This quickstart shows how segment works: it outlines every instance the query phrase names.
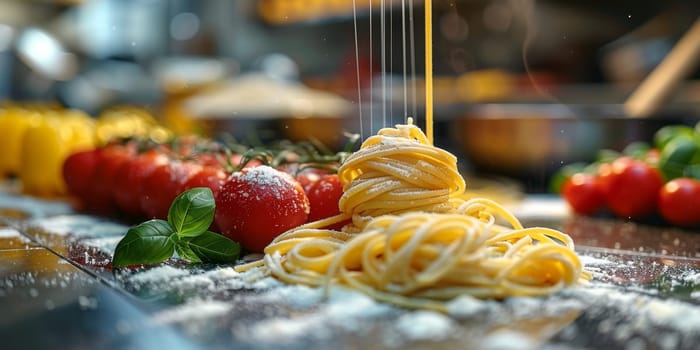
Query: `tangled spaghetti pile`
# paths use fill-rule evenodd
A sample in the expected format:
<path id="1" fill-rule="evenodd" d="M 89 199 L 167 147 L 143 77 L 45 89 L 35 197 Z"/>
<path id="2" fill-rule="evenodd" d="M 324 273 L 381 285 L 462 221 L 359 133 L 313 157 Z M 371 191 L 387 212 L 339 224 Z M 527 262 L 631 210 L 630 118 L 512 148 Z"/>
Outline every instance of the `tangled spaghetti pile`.
<path id="1" fill-rule="evenodd" d="M 324 287 L 334 283 L 345 285 L 383 301 L 407 307 L 446 311 L 446 302 L 460 295 L 469 295 L 481 298 L 501 298 L 511 296 L 543 296 L 588 278 L 574 249 L 572 239 L 562 232 L 545 228 L 524 228 L 518 220 L 499 204 L 484 198 L 464 199 L 465 183 L 457 169 L 457 159 L 450 153 L 430 145 L 422 131 L 409 120 L 409 124 L 383 129 L 363 143 L 360 150 L 347 159 L 338 171 L 345 193 L 339 203 L 341 215 L 311 223 L 289 231 L 276 238 L 265 250 L 265 258 L 257 264 L 282 281 Z M 341 231 L 323 229 L 330 225 L 351 220 Z"/>

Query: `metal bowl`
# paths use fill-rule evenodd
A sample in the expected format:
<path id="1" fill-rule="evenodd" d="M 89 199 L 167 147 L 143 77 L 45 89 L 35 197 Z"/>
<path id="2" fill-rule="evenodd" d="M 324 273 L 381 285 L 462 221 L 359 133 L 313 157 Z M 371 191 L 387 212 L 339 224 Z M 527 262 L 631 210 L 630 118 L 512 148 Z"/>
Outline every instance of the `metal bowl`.
<path id="1" fill-rule="evenodd" d="M 624 116 L 621 105 L 581 105 L 575 106 L 544 104 L 493 104 L 472 107 L 452 122 L 451 137 L 464 154 L 476 172 L 489 173 L 527 179 L 535 177 L 545 178 L 562 165 L 579 161 L 590 162 L 594 160 L 601 149 L 621 150 L 630 143 L 636 141 L 651 142 L 656 131 L 664 125 L 673 124 L 686 124 L 691 125 L 697 121 L 696 115 L 687 112 L 669 111 L 649 118 L 637 119 Z"/>

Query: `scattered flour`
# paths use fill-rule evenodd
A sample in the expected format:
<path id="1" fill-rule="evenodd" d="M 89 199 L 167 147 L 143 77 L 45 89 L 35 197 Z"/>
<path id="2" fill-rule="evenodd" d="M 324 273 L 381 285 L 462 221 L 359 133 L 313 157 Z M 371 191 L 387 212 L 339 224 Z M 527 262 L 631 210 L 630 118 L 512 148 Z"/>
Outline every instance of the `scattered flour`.
<path id="1" fill-rule="evenodd" d="M 468 295 L 464 295 L 454 299 L 448 303 L 447 308 L 450 315 L 456 318 L 470 318 L 489 311 L 494 308 L 493 302 L 477 299 Z"/>
<path id="2" fill-rule="evenodd" d="M 323 291 L 318 288 L 312 288 L 297 286 L 282 286 L 270 290 L 259 296 L 257 300 L 278 303 L 282 300 L 287 304 L 295 308 L 314 308 L 313 312 L 285 317 L 275 317 L 257 322 L 244 329 L 233 330 L 250 341 L 274 344 L 297 341 L 303 338 L 312 337 L 322 340 L 333 336 L 333 329 L 360 334 L 369 330 L 371 320 L 384 317 L 396 309 L 386 304 L 379 303 L 363 294 L 343 288 L 332 288 L 327 299 L 323 299 Z"/>
<path id="3" fill-rule="evenodd" d="M 129 281 L 134 283 L 147 284 L 151 283 L 152 284 L 168 282 L 175 278 L 191 275 L 189 271 L 184 269 L 181 269 L 166 265 L 163 265 L 146 271 L 140 272 L 134 275 L 129 277 Z"/>
<path id="4" fill-rule="evenodd" d="M 176 290 L 181 292 L 194 290 L 205 291 L 215 291 L 216 286 L 214 281 L 207 276 L 199 275 L 189 275 L 179 278 L 178 278 L 169 283 L 169 288 Z"/>
<path id="5" fill-rule="evenodd" d="M 1 229 L 0 227 L 0 238 L 23 238 L 25 237 L 20 234 L 20 232 L 15 229 L 6 227 L 2 227 Z"/>
<path id="6" fill-rule="evenodd" d="M 4 193 L 0 193 L 0 208 L 11 208 L 15 210 L 19 210 L 27 214 L 33 218 L 38 218 L 57 215 L 63 215 L 73 213 L 73 210 L 69 204 L 64 201 L 54 201 L 46 200 L 20 195 L 13 195 L 2 191 Z"/>
<path id="7" fill-rule="evenodd" d="M 526 334 L 519 332 L 504 330 L 500 330 L 487 335 L 484 339 L 480 348 L 484 350 L 519 350 L 536 349 L 539 345 L 537 341 Z"/>
<path id="8" fill-rule="evenodd" d="M 443 314 L 431 311 L 416 311 L 407 313 L 398 318 L 395 327 L 398 331 L 405 339 L 410 341 L 425 340 L 439 341 L 448 338 L 454 331 L 456 324 L 453 319 Z"/>
<path id="9" fill-rule="evenodd" d="M 700 273 L 691 273 L 684 276 L 683 275 L 683 280 L 688 283 L 691 283 L 697 286 L 700 286 Z"/>
<path id="10" fill-rule="evenodd" d="M 112 254 L 114 251 L 118 243 L 122 238 L 122 236 L 115 237 L 91 238 L 81 240 L 80 243 L 85 246 L 90 247 L 96 248 L 101 251 L 107 253 Z"/>
<path id="11" fill-rule="evenodd" d="M 700 335 L 700 307 L 695 306 L 675 299 L 663 299 L 614 289 L 610 287 L 600 286 L 596 287 L 571 289 L 566 295 L 584 301 L 589 305 L 588 311 L 604 312 L 609 313 L 609 317 L 598 325 L 598 332 L 609 334 L 620 342 L 628 339 L 635 334 L 643 334 L 656 338 L 660 349 L 675 349 L 679 341 L 684 338 L 695 339 Z M 670 333 L 659 330 L 670 330 L 674 331 Z"/>
<path id="12" fill-rule="evenodd" d="M 55 235 L 66 235 L 70 234 L 74 236 L 83 237 L 95 237 L 122 236 L 127 232 L 128 227 L 124 225 L 108 221 L 85 215 L 61 215 L 52 217 L 34 220 L 30 221 L 30 225 L 41 228 L 45 231 Z"/>
<path id="13" fill-rule="evenodd" d="M 614 266 L 618 266 L 619 264 L 618 262 L 586 255 L 580 255 L 579 257 L 582 264 L 587 267 L 593 267 Z"/>
<path id="14" fill-rule="evenodd" d="M 166 324 L 190 322 L 203 319 L 209 319 L 224 315 L 230 311 L 234 304 L 227 302 L 212 300 L 200 300 L 198 299 L 189 301 L 184 304 L 161 311 L 154 314 L 150 320 L 155 324 Z"/>

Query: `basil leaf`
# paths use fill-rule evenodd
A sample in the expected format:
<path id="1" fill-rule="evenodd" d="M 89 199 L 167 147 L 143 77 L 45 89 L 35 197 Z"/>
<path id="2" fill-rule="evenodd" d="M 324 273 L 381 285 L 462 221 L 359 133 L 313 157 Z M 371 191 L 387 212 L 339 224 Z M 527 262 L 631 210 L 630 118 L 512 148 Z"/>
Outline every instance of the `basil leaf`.
<path id="1" fill-rule="evenodd" d="M 153 264 L 162 262 L 173 256 L 175 242 L 171 239 L 175 232 L 169 223 L 163 220 L 154 219 L 145 222 L 129 229 L 127 233 L 120 241 L 116 247 L 112 262 L 113 267 L 121 267 L 130 265 L 145 264 Z"/>
<path id="2" fill-rule="evenodd" d="M 189 242 L 185 241 L 179 241 L 175 246 L 175 250 L 177 253 L 179 258 L 189 261 L 189 262 L 198 263 L 202 262 L 202 261 L 193 250 L 189 247 Z"/>
<path id="3" fill-rule="evenodd" d="M 189 246 L 194 253 L 204 262 L 221 263 L 229 263 L 234 262 L 238 259 L 241 249 L 240 245 L 220 234 L 209 231 L 206 231 L 201 235 L 194 238 L 189 241 Z"/>
<path id="4" fill-rule="evenodd" d="M 168 221 L 175 230 L 178 236 L 185 237 L 194 237 L 199 235 L 206 231 L 213 221 L 215 205 L 213 194 L 210 188 L 204 187 L 197 187 L 184 192 L 177 196 L 169 208 L 168 217 Z"/>

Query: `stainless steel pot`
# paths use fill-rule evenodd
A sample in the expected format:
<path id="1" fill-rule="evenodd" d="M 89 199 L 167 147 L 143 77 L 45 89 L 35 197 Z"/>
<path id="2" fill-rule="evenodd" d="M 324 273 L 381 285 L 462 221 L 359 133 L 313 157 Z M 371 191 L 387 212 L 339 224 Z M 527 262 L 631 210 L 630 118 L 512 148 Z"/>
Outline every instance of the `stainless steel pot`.
<path id="1" fill-rule="evenodd" d="M 624 115 L 620 105 L 578 105 L 574 106 L 547 104 L 493 104 L 474 106 L 453 121 L 451 136 L 476 171 L 510 176 L 519 178 L 546 177 L 564 164 L 580 161 L 592 162 L 601 149 L 621 150 L 632 141 L 642 141 L 651 142 L 656 131 L 664 125 L 681 123 L 693 125 L 697 120 L 697 114 L 686 111 L 670 111 L 644 119 L 630 118 Z"/>

